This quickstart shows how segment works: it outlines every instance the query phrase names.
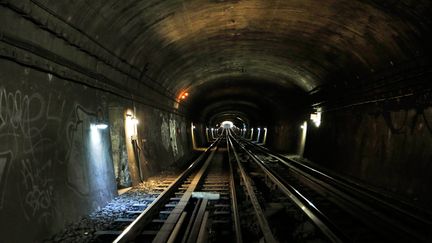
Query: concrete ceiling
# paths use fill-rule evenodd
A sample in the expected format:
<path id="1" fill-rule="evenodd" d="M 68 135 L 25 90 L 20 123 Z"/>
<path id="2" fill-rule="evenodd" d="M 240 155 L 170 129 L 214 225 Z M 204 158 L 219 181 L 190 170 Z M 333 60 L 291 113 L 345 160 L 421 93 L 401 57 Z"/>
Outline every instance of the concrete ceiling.
<path id="1" fill-rule="evenodd" d="M 189 90 L 196 107 L 208 106 L 219 100 L 226 100 L 223 94 L 243 96 L 226 85 L 226 81 L 247 86 L 245 80 L 252 80 L 250 87 L 261 88 L 260 82 L 267 84 L 280 93 L 271 101 L 264 99 L 262 94 L 253 97 L 249 96 L 247 101 L 254 100 L 265 110 L 267 105 L 282 102 L 284 94 L 306 92 L 337 79 L 350 79 L 387 67 L 392 64 L 410 60 L 426 51 L 429 31 L 431 23 L 429 15 L 431 3 L 427 0 L 314 0 L 142 0 L 87 0 L 77 1 L 37 0 L 98 41 L 139 68 L 147 70 L 146 74 L 175 94 Z M 205 99 L 210 86 L 221 91 L 219 99 Z"/>

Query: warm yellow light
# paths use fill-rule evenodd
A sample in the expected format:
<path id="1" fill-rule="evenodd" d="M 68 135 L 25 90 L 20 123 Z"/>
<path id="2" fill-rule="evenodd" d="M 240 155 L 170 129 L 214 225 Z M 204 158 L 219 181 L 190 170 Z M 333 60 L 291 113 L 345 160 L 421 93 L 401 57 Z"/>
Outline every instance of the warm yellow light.
<path id="1" fill-rule="evenodd" d="M 185 100 L 189 95 L 189 93 L 187 92 L 181 92 L 179 96 L 180 101 L 181 100 Z"/>
<path id="2" fill-rule="evenodd" d="M 131 123 L 135 125 L 139 124 L 139 120 L 137 118 L 133 117 L 132 119 L 131 117 Z"/>
<path id="3" fill-rule="evenodd" d="M 310 118 L 314 123 L 316 127 L 319 127 L 321 123 L 321 112 L 319 109 L 316 113 L 312 113 L 310 116 Z"/>

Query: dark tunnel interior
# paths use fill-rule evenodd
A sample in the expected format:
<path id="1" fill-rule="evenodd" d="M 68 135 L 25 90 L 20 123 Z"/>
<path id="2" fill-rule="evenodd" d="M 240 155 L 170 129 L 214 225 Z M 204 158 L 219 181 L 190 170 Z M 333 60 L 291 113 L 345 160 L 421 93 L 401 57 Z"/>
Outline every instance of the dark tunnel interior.
<path id="1" fill-rule="evenodd" d="M 0 0 L 0 226 L 1 242 L 40 242 L 59 232 L 67 225 L 104 206 L 118 195 L 118 189 L 135 186 L 173 166 L 181 167 L 196 158 L 198 151 L 209 146 L 211 138 L 225 121 L 232 122 L 238 135 L 261 144 L 272 151 L 304 161 L 330 172 L 386 192 L 428 213 L 432 213 L 432 59 L 432 3 L 428 0 L 303 0 L 149 0 L 143 1 L 95 0 Z"/>

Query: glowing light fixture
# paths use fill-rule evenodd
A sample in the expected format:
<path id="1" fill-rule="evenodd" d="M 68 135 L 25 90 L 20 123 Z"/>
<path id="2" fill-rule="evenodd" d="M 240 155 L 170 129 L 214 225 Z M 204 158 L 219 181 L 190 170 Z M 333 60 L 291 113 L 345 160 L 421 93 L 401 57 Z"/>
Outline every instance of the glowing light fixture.
<path id="1" fill-rule="evenodd" d="M 316 127 L 319 127 L 321 123 L 321 109 L 318 109 L 317 112 L 313 113 L 310 115 L 310 119 L 312 120 Z"/>
<path id="2" fill-rule="evenodd" d="M 135 105 L 132 112 L 132 110 L 128 110 L 126 114 L 125 127 L 126 125 L 127 132 L 127 136 L 133 138 L 131 139 L 135 139 L 138 133 L 137 128 L 138 123 L 139 125 L 139 121 L 136 117 L 136 110 Z"/>
<path id="3" fill-rule="evenodd" d="M 129 120 L 132 125 L 136 125 L 139 124 L 139 121 L 134 114 L 128 113 L 126 115 L 127 120 Z"/>
<path id="4" fill-rule="evenodd" d="M 308 127 L 307 129 L 308 124 L 307 121 L 304 121 L 302 127 L 301 125 L 302 130 L 300 138 L 300 143 L 298 149 L 298 155 L 303 156 L 306 142 L 307 132 Z"/>
<path id="5" fill-rule="evenodd" d="M 100 122 L 100 123 L 95 124 L 95 127 L 98 129 L 102 130 L 108 128 L 108 124 Z"/>
<path id="6" fill-rule="evenodd" d="M 132 117 L 131 119 L 131 123 L 135 125 L 139 124 L 139 120 L 135 117 Z"/>
<path id="7" fill-rule="evenodd" d="M 184 92 L 179 95 L 179 99 L 184 100 L 189 96 L 189 93 L 188 92 Z"/>
<path id="8" fill-rule="evenodd" d="M 97 116 L 96 121 L 96 123 L 91 125 L 92 128 L 95 128 L 101 130 L 106 129 L 108 126 L 107 122 L 105 122 L 105 121 L 102 110 L 99 108 L 96 115 Z"/>

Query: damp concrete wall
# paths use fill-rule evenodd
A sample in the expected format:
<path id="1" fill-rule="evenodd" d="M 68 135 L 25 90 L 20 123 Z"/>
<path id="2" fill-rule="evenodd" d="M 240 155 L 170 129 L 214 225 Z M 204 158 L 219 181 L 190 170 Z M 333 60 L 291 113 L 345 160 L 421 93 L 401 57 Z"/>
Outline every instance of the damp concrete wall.
<path id="1" fill-rule="evenodd" d="M 176 166 L 181 167 L 186 160 L 190 159 L 192 154 L 190 131 L 187 130 L 186 121 L 184 117 L 180 115 L 163 111 L 144 105 L 133 103 L 127 104 L 122 102 L 118 103 L 111 103 L 109 108 L 110 112 L 111 136 L 113 151 L 112 151 L 116 180 L 120 188 L 138 184 L 142 181 L 153 175 L 170 166 Z M 137 124 L 131 121 L 132 118 L 136 119 Z"/>
<path id="2" fill-rule="evenodd" d="M 117 195 L 117 186 L 129 186 L 191 155 L 185 119 L 179 110 L 173 108 L 176 104 L 165 91 L 144 78 L 142 72 L 63 21 L 35 7 L 28 1 L 16 1 L 0 7 L 0 88 L 0 233 L 3 242 L 39 242 L 62 229 L 65 225 L 103 206 Z M 127 129 L 125 112 L 134 108 L 139 122 L 136 128 L 135 144 L 141 151 L 134 156 L 128 153 L 127 145 L 131 138 L 126 136 Z M 108 123 L 108 129 L 97 129 L 95 125 L 102 121 Z"/>
<path id="3" fill-rule="evenodd" d="M 302 138 L 303 131 L 301 127 L 305 120 L 309 119 L 309 115 L 308 111 L 304 111 L 307 109 L 301 108 L 291 109 L 287 108 L 281 112 L 265 126 L 260 125 L 261 129 L 260 140 L 262 142 L 264 133 L 262 127 L 267 127 L 267 133 L 266 142 L 265 146 L 273 150 L 282 154 L 289 154 L 291 155 L 300 153 L 298 152 L 303 143 Z M 254 140 L 256 140 L 257 133 L 257 129 L 255 127 L 254 132 Z M 250 135 L 250 131 L 248 131 L 247 136 L 249 139 Z"/>
<path id="4" fill-rule="evenodd" d="M 190 129 L 184 117 L 175 114 L 162 112 L 159 110 L 149 107 L 142 106 L 141 109 L 142 113 L 138 113 L 137 116 L 140 122 L 138 126 L 138 130 L 140 146 L 142 150 L 141 157 L 142 167 L 146 173 L 146 175 L 153 175 L 176 162 L 182 163 L 191 156 L 191 152 Z"/>
<path id="5" fill-rule="evenodd" d="M 0 59 L 0 217 L 1 221 L 0 234 L 5 242 L 29 242 L 35 240 L 41 240 L 48 235 L 60 230 L 65 224 L 102 206 L 116 195 L 109 129 L 102 130 L 95 128 L 99 112 L 106 114 L 107 110 L 106 102 L 107 96 L 103 93 L 80 86 L 58 78 L 50 74 L 23 67 L 9 61 Z"/>
<path id="6" fill-rule="evenodd" d="M 129 167 L 129 161 L 126 147 L 125 120 L 125 107 L 121 106 L 117 104 L 110 104 L 108 110 L 109 108 L 109 119 L 111 143 L 113 163 L 114 167 L 114 172 L 117 185 L 118 188 L 124 188 L 132 186 L 132 178 Z"/>
<path id="7" fill-rule="evenodd" d="M 323 113 L 321 126 L 317 129 L 311 124 L 308 132 L 305 157 L 321 165 L 338 173 L 358 179 L 366 183 L 399 195 L 404 199 L 418 206 L 432 210 L 432 197 L 429 192 L 432 181 L 432 153 L 431 149 L 432 143 L 432 106 L 411 106 L 386 108 L 383 104 L 376 104 Z"/>
<path id="8" fill-rule="evenodd" d="M 284 119 L 276 121 L 274 124 L 269 126 L 268 131 L 266 145 L 268 147 L 275 151 L 285 154 L 297 154 L 300 146 L 301 146 L 301 136 L 302 132 L 300 127 L 305 118 L 299 116 L 297 117 L 293 117 L 290 119 Z"/>

